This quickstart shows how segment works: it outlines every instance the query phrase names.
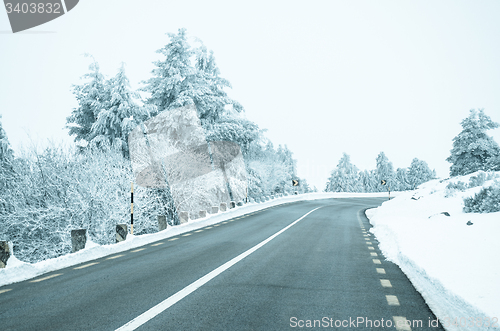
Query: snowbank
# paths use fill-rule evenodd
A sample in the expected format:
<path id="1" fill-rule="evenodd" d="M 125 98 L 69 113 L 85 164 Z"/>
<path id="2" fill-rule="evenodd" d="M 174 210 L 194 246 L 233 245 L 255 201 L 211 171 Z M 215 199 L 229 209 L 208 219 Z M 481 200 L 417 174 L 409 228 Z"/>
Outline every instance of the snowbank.
<path id="1" fill-rule="evenodd" d="M 367 210 L 366 214 L 374 227 L 371 230 L 380 242 L 379 246 L 386 258 L 399 266 L 422 295 L 434 313 L 444 324 L 447 317 L 460 323 L 460 318 L 465 318 L 468 324 L 470 318 L 500 318 L 500 242 L 498 238 L 500 231 L 500 212 L 485 214 L 463 213 L 463 198 L 471 196 L 480 191 L 482 187 L 467 188 L 463 191 L 446 189 L 447 184 L 460 182 L 469 183 L 469 178 L 478 174 L 472 174 L 467 176 L 457 177 L 443 181 L 434 180 L 423 184 L 417 190 L 401 194 L 393 200 L 385 202 L 379 208 Z M 466 330 L 500 330 L 498 321 L 496 328 L 480 327 L 467 327 Z M 445 325 L 447 330 L 464 330 L 459 325 Z M 483 187 L 492 185 L 493 179 L 484 183 Z M 472 221 L 472 225 L 467 225 L 468 221 Z M 500 176 L 500 171 L 494 175 Z M 446 216 L 445 211 L 451 216 Z"/>
<path id="2" fill-rule="evenodd" d="M 7 267 L 0 270 L 0 286 L 22 281 L 36 277 L 42 274 L 68 267 L 141 246 L 157 241 L 217 223 L 270 207 L 291 202 L 332 198 L 370 197 L 387 196 L 387 193 L 307 193 L 309 194 L 294 195 L 275 199 L 261 203 L 252 203 L 221 213 L 212 215 L 177 226 L 173 227 L 169 227 L 165 230 L 157 233 L 138 236 L 128 235 L 127 240 L 116 244 L 108 245 L 100 245 L 87 241 L 86 248 L 80 251 L 55 258 L 46 260 L 31 264 L 20 261 L 13 256 L 8 260 Z"/>

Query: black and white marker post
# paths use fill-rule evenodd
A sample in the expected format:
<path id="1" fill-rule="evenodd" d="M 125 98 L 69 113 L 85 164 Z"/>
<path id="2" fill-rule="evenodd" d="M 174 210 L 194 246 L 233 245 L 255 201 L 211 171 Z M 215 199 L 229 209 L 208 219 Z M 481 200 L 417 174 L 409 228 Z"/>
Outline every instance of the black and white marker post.
<path id="1" fill-rule="evenodd" d="M 133 213 L 133 182 L 131 182 L 131 233 L 133 236 L 133 220 L 134 222 Z"/>

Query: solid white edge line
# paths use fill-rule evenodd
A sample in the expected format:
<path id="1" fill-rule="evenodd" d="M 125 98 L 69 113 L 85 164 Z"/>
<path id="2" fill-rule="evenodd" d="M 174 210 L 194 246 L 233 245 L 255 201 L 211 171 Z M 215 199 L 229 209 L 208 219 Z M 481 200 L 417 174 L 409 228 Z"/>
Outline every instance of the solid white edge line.
<path id="1" fill-rule="evenodd" d="M 116 330 L 117 331 L 131 331 L 136 329 L 147 322 L 179 301 L 223 272 L 257 250 L 294 225 L 316 210 L 323 207 L 319 207 L 310 211 L 284 228 L 263 241 L 244 252 L 205 275 L 155 306 L 135 318 Z"/>

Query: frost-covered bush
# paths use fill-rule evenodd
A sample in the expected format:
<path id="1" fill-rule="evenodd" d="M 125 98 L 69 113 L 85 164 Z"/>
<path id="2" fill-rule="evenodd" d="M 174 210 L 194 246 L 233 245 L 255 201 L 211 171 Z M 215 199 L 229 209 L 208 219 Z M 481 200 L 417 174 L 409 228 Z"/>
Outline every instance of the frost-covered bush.
<path id="1" fill-rule="evenodd" d="M 471 176 L 469 179 L 469 188 L 471 188 L 481 186 L 484 184 L 487 179 L 486 173 L 484 172 L 479 172 L 477 176 Z"/>
<path id="2" fill-rule="evenodd" d="M 89 240 L 101 244 L 109 244 L 115 242 L 115 225 L 119 223 L 128 223 L 130 219 L 130 189 L 132 177 L 130 162 L 123 158 L 121 154 L 114 151 L 79 154 L 52 146 L 39 153 L 34 148 L 15 160 L 13 167 L 14 174 L 10 189 L 1 191 L 0 198 L 4 206 L 0 211 L 0 239 L 14 242 L 14 253 L 21 261 L 34 262 L 59 256 L 71 252 L 70 230 L 83 228 L 87 230 Z M 157 231 L 156 219 L 159 203 L 155 194 L 145 189 L 139 188 L 134 191 L 134 226 L 137 232 L 150 232 Z"/>
<path id="3" fill-rule="evenodd" d="M 462 192 L 466 190 L 467 189 L 467 185 L 463 182 L 462 181 L 458 181 L 456 182 L 450 182 L 446 187 L 445 195 L 446 197 L 450 197 L 454 195 L 455 192 L 460 191 Z"/>
<path id="4" fill-rule="evenodd" d="M 465 198 L 464 201 L 464 212 L 469 213 L 473 212 L 482 213 L 487 213 L 500 211 L 500 182 L 494 181 L 496 182 L 492 185 L 483 189 L 473 197 Z"/>

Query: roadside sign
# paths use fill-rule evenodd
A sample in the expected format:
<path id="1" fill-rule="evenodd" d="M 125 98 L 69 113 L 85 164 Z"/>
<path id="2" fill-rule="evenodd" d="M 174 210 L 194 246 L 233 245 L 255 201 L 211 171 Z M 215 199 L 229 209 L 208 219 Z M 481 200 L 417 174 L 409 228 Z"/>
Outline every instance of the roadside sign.
<path id="1" fill-rule="evenodd" d="M 292 180 L 292 185 L 295 186 L 299 186 L 299 180 Z"/>
<path id="2" fill-rule="evenodd" d="M 381 185 L 386 185 L 386 180 L 381 180 Z"/>

